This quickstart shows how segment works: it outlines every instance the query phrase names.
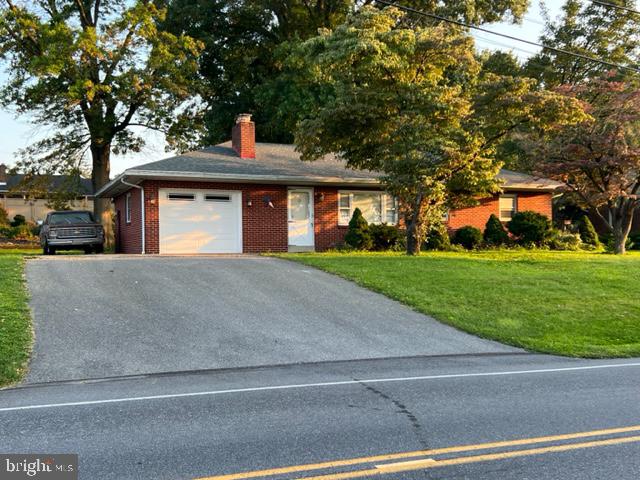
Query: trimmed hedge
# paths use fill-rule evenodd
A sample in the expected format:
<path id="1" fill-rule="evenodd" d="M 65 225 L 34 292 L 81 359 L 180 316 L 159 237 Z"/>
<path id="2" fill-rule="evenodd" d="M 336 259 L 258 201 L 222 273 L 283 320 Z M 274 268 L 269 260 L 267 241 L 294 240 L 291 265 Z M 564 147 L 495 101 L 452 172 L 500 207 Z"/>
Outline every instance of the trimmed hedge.
<path id="1" fill-rule="evenodd" d="M 495 214 L 492 214 L 487 221 L 483 235 L 484 243 L 488 246 L 501 246 L 507 244 L 509 241 L 509 237 L 508 233 L 499 219 Z"/>
<path id="2" fill-rule="evenodd" d="M 377 251 L 398 250 L 402 241 L 402 234 L 396 226 L 384 224 L 372 224 L 368 226 L 372 241 L 372 246 L 373 250 Z"/>
<path id="3" fill-rule="evenodd" d="M 523 211 L 515 214 L 512 219 L 507 225 L 509 231 L 516 239 L 519 244 L 526 246 L 532 245 L 543 246 L 550 237 L 552 232 L 552 227 L 551 222 L 548 217 L 533 211 Z"/>
<path id="4" fill-rule="evenodd" d="M 483 235 L 481 231 L 477 228 L 472 226 L 464 226 L 456 231 L 451 240 L 451 243 L 458 245 L 460 245 L 466 249 L 471 250 L 481 245 L 483 239 Z"/>

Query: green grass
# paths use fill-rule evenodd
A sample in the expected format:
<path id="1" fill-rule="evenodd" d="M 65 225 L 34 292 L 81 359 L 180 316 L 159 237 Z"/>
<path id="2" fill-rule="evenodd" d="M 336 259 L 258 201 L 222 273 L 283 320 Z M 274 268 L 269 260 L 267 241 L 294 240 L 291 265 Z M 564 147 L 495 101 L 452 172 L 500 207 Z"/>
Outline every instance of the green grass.
<path id="1" fill-rule="evenodd" d="M 23 249 L 0 249 L 0 386 L 6 386 L 20 381 L 26 372 L 29 357 L 33 338 L 30 311 L 28 307 L 28 299 L 24 279 L 24 256 L 34 254 L 35 250 Z"/>
<path id="2" fill-rule="evenodd" d="M 589 357 L 625 357 L 640 356 L 640 254 L 633 252 L 623 256 L 587 253 L 494 251 L 471 253 L 427 253 L 415 258 L 397 254 L 290 254 L 281 256 L 337 274 L 402 302 L 441 321 L 473 334 L 530 350 L 570 356 Z"/>

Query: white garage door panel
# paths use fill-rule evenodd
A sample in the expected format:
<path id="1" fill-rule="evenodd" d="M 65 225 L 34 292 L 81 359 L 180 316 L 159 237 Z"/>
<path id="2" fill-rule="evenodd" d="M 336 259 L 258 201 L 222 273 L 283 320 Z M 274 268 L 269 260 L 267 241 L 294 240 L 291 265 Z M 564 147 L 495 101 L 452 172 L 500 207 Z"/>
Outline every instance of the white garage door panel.
<path id="1" fill-rule="evenodd" d="M 159 191 L 159 220 L 160 254 L 215 253 L 242 253 L 241 214 L 241 192 L 228 191 L 164 189 Z M 182 199 L 171 199 L 171 197 L 193 195 L 194 200 Z M 225 196 L 230 200 L 225 202 Z"/>

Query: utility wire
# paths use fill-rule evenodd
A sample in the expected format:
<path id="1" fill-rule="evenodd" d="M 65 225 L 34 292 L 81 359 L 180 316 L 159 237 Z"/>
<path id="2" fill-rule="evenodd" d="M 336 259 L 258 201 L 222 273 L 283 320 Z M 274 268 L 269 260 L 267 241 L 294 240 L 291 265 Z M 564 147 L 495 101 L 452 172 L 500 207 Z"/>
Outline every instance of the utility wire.
<path id="1" fill-rule="evenodd" d="M 512 40 L 570 56 L 576 57 L 585 60 L 611 67 L 628 70 L 640 75 L 640 70 L 634 68 L 584 55 L 555 47 L 548 46 L 535 42 L 510 35 L 497 32 L 475 25 L 470 24 L 457 20 L 405 6 L 397 4 L 393 2 L 385 0 L 374 0 L 378 3 L 388 6 L 394 7 L 404 11 L 420 15 L 449 23 L 455 24 L 459 26 L 480 31 Z"/>
<path id="2" fill-rule="evenodd" d="M 640 15 L 640 11 L 631 8 L 610 3 L 597 0 L 591 0 L 593 4 L 609 7 L 625 11 L 639 15 Z"/>

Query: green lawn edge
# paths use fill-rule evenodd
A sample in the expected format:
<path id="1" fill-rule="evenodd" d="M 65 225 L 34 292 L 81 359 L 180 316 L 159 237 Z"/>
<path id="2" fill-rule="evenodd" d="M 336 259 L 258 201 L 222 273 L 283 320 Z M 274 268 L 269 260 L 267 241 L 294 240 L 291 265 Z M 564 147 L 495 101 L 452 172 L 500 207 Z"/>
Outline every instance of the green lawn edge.
<path id="1" fill-rule="evenodd" d="M 273 254 L 274 257 L 301 263 L 335 275 L 400 302 L 417 311 L 470 334 L 534 352 L 584 358 L 627 358 L 640 357 L 640 302 L 633 300 L 640 297 L 640 256 L 637 251 L 623 257 L 600 253 L 578 252 L 514 251 L 490 251 L 461 253 L 439 252 L 424 254 L 416 258 L 394 253 L 331 253 Z M 422 261 L 430 259 L 458 262 L 475 261 L 489 265 L 494 260 L 512 271 L 524 267 L 524 272 L 533 267 L 537 276 L 532 281 L 541 288 L 542 302 L 532 301 L 524 286 L 520 297 L 514 299 L 525 314 L 524 324 L 520 329 L 509 324 L 515 322 L 508 309 L 498 310 L 496 314 L 485 314 L 470 302 L 466 305 L 463 299 L 457 309 L 447 309 L 446 305 L 437 308 L 421 299 L 426 295 L 419 288 L 407 293 L 394 287 L 393 276 L 371 277 L 370 272 L 381 273 L 374 265 L 384 259 L 396 259 L 402 262 Z M 557 315 L 546 322 L 536 310 L 549 312 L 547 303 L 569 303 L 574 311 L 582 311 L 586 319 L 584 323 L 574 313 L 573 318 Z M 611 290 L 599 291 L 594 288 L 604 275 L 615 290 L 617 278 L 625 274 L 627 286 L 632 285 L 633 293 L 621 293 L 619 297 L 611 297 Z M 557 273 L 563 280 L 549 285 L 549 276 Z M 591 317 L 600 312 L 603 316 L 595 321 Z M 580 298 L 575 298 L 573 289 L 581 293 Z M 544 301 L 544 294 L 549 295 L 549 302 Z M 416 274 L 410 268 L 406 275 Z M 459 295 L 465 295 L 465 289 L 461 288 Z M 436 276 L 435 283 L 445 278 Z M 441 293 L 433 296 L 437 299 L 443 297 Z M 487 276 L 495 273 L 489 269 Z"/>
<path id="2" fill-rule="evenodd" d="M 0 387 L 7 387 L 20 382 L 28 371 L 28 365 L 32 349 L 34 336 L 31 312 L 29 306 L 29 297 L 26 285 L 25 272 L 26 254 L 32 253 L 27 251 L 14 251 L 8 252 L 0 251 Z"/>

